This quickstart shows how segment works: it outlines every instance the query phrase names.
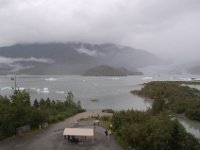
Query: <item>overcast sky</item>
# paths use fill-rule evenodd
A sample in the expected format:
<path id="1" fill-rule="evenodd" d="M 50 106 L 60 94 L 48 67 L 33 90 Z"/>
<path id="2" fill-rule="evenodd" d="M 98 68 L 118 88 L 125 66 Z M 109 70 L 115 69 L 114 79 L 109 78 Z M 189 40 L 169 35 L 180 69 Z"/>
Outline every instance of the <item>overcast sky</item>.
<path id="1" fill-rule="evenodd" d="M 140 49 L 144 49 L 161 56 L 178 56 L 185 59 L 197 58 L 200 54 L 200 0 L 0 0 L 0 46 L 11 44 L 29 42 L 56 42 L 79 41 L 94 43 L 112 42 L 113 43 L 131 46 Z"/>

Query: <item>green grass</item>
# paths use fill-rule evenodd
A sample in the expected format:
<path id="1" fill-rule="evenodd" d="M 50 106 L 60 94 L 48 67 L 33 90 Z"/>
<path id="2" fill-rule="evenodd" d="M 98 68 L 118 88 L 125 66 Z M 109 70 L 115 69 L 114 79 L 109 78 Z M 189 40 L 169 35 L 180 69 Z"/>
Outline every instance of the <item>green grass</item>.
<path id="1" fill-rule="evenodd" d="M 100 117 L 100 120 L 103 121 L 111 121 L 112 117 L 113 116 L 106 115 L 104 115 Z"/>
<path id="2" fill-rule="evenodd" d="M 111 123 L 111 121 L 100 121 L 100 124 L 99 125 L 104 128 L 107 129 L 108 129 Z"/>
<path id="3" fill-rule="evenodd" d="M 102 112 L 110 113 L 114 113 L 114 110 L 112 109 L 103 109 Z"/>

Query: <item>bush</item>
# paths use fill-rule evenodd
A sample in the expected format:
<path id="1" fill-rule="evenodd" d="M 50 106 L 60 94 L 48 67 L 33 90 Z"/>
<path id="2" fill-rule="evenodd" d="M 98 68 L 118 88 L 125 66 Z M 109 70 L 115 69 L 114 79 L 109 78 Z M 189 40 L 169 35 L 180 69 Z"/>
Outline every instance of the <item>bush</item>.
<path id="1" fill-rule="evenodd" d="M 106 115 L 103 116 L 102 117 L 101 115 L 100 120 L 105 121 L 110 121 L 111 119 L 111 117 Z"/>
<path id="2" fill-rule="evenodd" d="M 186 112 L 186 116 L 190 118 L 191 119 L 197 120 L 200 121 L 200 109 L 188 109 Z"/>
<path id="3" fill-rule="evenodd" d="M 5 133 L 1 130 L 0 131 L 0 140 L 4 139 L 6 137 Z"/>
<path id="4" fill-rule="evenodd" d="M 103 109 L 102 112 L 110 113 L 114 113 L 114 110 L 110 109 Z"/>
<path id="5" fill-rule="evenodd" d="M 57 120 L 62 121 L 65 119 L 65 114 L 63 113 L 61 113 L 56 116 Z"/>
<path id="6" fill-rule="evenodd" d="M 31 122 L 31 127 L 36 128 L 38 128 L 39 125 L 43 123 L 48 121 L 49 114 L 47 112 L 36 109 L 34 109 L 31 114 L 31 120 L 30 124 Z"/>
<path id="7" fill-rule="evenodd" d="M 57 117 L 53 116 L 50 116 L 48 122 L 50 123 L 54 123 L 58 122 L 58 121 Z"/>

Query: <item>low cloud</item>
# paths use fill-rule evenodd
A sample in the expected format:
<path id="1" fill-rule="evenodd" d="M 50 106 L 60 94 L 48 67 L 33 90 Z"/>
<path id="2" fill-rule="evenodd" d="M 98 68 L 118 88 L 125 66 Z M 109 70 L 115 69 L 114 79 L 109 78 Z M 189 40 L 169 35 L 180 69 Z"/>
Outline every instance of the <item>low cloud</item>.
<path id="1" fill-rule="evenodd" d="M 140 49 L 145 49 L 164 57 L 174 56 L 179 57 L 184 60 L 191 58 L 198 57 L 200 54 L 199 50 L 200 46 L 200 32 L 199 28 L 200 24 L 200 0 L 0 0 L 0 46 L 9 45 L 17 43 L 52 42 L 60 42 L 77 41 L 93 43 L 107 43 L 107 42 L 131 46 Z M 83 54 L 96 55 L 96 51 L 90 52 L 82 50 Z"/>
<path id="2" fill-rule="evenodd" d="M 34 67 L 34 65 L 24 65 L 21 63 L 25 62 L 40 63 L 45 63 L 49 64 L 55 62 L 51 59 L 41 58 L 29 57 L 31 58 L 16 58 L 4 57 L 0 56 L 0 68 L 2 72 L 6 73 L 10 73 L 17 72 L 23 69 L 28 69 Z"/>
<path id="3" fill-rule="evenodd" d="M 12 64 L 20 62 L 32 62 L 47 63 L 52 63 L 55 62 L 51 59 L 41 58 L 29 57 L 31 58 L 16 58 L 4 57 L 0 56 L 0 63 L 11 64 Z"/>
<path id="4" fill-rule="evenodd" d="M 76 49 L 77 52 L 81 54 L 85 54 L 91 56 L 96 56 L 103 55 L 103 53 L 101 53 L 96 50 L 91 50 L 81 47 L 83 48 Z"/>

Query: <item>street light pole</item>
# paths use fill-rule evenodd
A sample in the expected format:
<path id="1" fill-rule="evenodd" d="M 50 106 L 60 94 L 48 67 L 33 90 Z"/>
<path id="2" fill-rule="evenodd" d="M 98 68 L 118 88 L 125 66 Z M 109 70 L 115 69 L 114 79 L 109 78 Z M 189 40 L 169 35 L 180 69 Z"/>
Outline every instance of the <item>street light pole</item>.
<path id="1" fill-rule="evenodd" d="M 15 92 L 16 90 L 17 85 L 16 80 L 16 73 L 15 75 L 15 79 L 14 77 L 15 85 Z"/>
<path id="2" fill-rule="evenodd" d="M 10 79 L 13 80 L 14 80 L 14 91 L 16 91 L 17 86 L 16 77 L 16 73 L 15 76 Z"/>

